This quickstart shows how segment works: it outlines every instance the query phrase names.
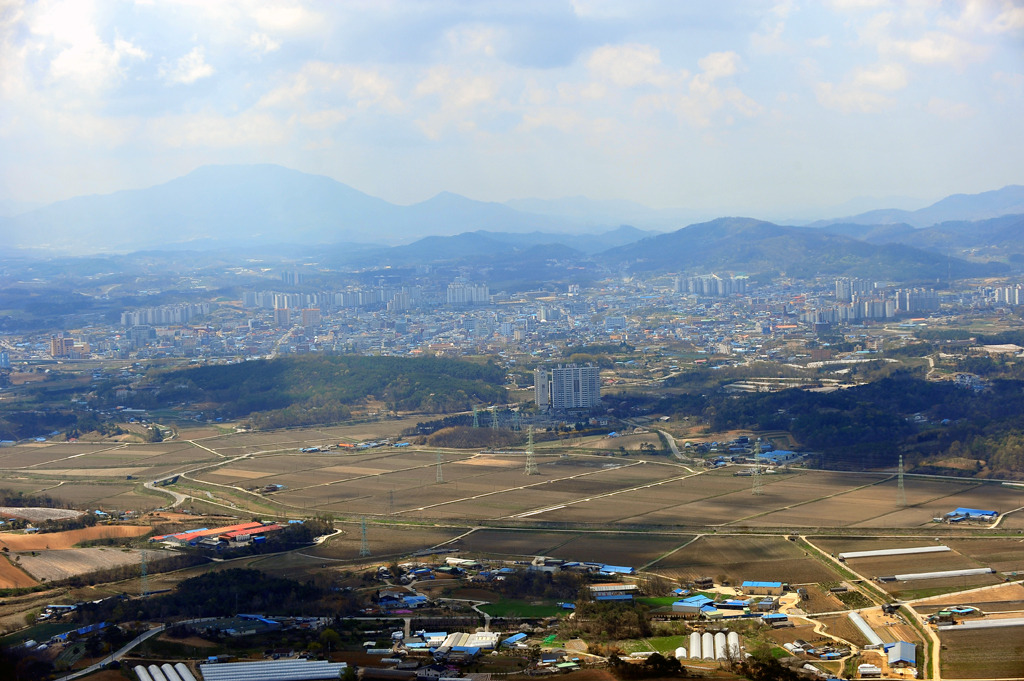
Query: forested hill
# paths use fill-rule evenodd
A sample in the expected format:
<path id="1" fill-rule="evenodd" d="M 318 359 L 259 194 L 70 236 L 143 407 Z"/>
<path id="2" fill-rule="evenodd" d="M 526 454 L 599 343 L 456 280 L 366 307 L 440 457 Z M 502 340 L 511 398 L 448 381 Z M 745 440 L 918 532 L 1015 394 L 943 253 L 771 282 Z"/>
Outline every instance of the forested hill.
<path id="1" fill-rule="evenodd" d="M 389 410 L 441 413 L 468 409 L 479 403 L 493 404 L 507 401 L 503 370 L 494 364 L 428 357 L 412 358 L 321 355 L 317 354 L 177 370 L 155 375 L 152 396 L 144 399 L 154 407 L 187 402 L 226 418 L 251 418 L 255 427 L 265 428 L 335 422 L 349 417 L 354 408 L 373 402 L 383 402 Z"/>

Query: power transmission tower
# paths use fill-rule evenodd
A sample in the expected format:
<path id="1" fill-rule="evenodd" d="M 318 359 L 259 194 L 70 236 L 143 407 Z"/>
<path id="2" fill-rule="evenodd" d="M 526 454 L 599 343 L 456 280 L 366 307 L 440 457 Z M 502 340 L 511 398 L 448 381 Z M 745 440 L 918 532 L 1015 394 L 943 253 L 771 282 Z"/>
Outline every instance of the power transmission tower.
<path id="1" fill-rule="evenodd" d="M 393 489 L 388 491 L 387 504 L 386 515 L 389 517 L 393 516 L 394 512 L 394 493 Z"/>
<path id="2" fill-rule="evenodd" d="M 437 453 L 436 468 L 436 483 L 440 484 L 444 482 L 443 475 L 442 466 L 443 460 L 443 456 L 442 452 L 438 451 Z"/>
<path id="3" fill-rule="evenodd" d="M 360 557 L 366 557 L 371 555 L 368 543 L 367 532 L 367 524 L 365 516 L 361 518 L 361 544 L 359 553 Z"/>
<path id="4" fill-rule="evenodd" d="M 521 431 L 521 416 L 519 411 L 513 411 L 513 424 L 512 426 L 514 431 Z"/>
<path id="5" fill-rule="evenodd" d="M 762 486 L 761 472 L 760 459 L 761 447 L 760 443 L 757 443 L 755 449 L 755 465 L 754 472 L 752 476 L 752 495 L 761 495 L 763 491 Z"/>
<path id="6" fill-rule="evenodd" d="M 142 549 L 140 557 L 141 562 L 140 565 L 140 583 L 141 597 L 145 598 L 148 594 L 147 560 L 147 553 L 145 549 Z"/>
<path id="7" fill-rule="evenodd" d="M 526 475 L 534 475 L 538 474 L 538 470 L 537 465 L 534 459 L 534 453 L 533 430 L 531 425 L 528 431 L 528 435 L 527 458 L 525 471 Z"/>
<path id="8" fill-rule="evenodd" d="M 898 482 L 897 501 L 899 506 L 904 507 L 907 505 L 905 488 L 904 485 L 904 467 L 902 453 L 899 457 L 898 474 Z"/>
<path id="9" fill-rule="evenodd" d="M 473 428 L 480 428 L 479 419 L 478 408 L 474 404 L 473 411 Z"/>
<path id="10" fill-rule="evenodd" d="M 492 407 L 491 412 L 492 419 L 491 420 L 491 429 L 496 431 L 499 427 L 499 418 L 498 414 L 497 407 Z"/>

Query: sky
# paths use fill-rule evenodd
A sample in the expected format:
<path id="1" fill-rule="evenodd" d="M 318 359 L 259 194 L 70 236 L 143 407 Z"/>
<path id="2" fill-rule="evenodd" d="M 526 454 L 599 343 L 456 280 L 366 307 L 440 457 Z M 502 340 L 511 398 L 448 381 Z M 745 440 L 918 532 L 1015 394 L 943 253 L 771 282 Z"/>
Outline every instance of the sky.
<path id="1" fill-rule="evenodd" d="M 0 199 L 41 202 L 160 184 L 206 164 L 273 163 L 329 177 L 391 202 L 409 204 L 448 190 L 480 201 L 578 196 L 758 217 L 823 210 L 859 197 L 911 197 L 920 207 L 951 193 L 974 193 L 1024 183 L 1024 0 L 899 1 L 863 0 L 700 1 L 516 0 L 230 1 L 226 0 L 42 1 L 0 0 Z"/>

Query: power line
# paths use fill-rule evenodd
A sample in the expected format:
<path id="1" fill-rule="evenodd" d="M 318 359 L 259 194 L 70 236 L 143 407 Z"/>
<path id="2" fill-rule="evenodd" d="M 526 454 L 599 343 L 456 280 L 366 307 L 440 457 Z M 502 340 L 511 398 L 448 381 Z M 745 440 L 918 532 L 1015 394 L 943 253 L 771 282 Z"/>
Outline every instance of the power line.
<path id="1" fill-rule="evenodd" d="M 534 457 L 534 451 L 533 430 L 532 425 L 528 431 L 528 435 L 527 458 L 525 471 L 526 475 L 534 475 L 538 474 L 538 469 Z"/>
<path id="2" fill-rule="evenodd" d="M 444 482 L 442 466 L 443 460 L 443 455 L 441 451 L 437 451 L 436 468 L 436 483 L 440 484 Z"/>
<path id="3" fill-rule="evenodd" d="M 371 555 L 368 543 L 367 530 L 367 522 L 365 516 L 361 518 L 361 544 L 359 553 L 360 557 L 366 557 Z"/>
<path id="4" fill-rule="evenodd" d="M 903 457 L 902 453 L 899 457 L 898 474 L 898 479 L 897 502 L 900 507 L 904 507 L 907 505 L 906 494 L 904 484 L 904 468 Z"/>

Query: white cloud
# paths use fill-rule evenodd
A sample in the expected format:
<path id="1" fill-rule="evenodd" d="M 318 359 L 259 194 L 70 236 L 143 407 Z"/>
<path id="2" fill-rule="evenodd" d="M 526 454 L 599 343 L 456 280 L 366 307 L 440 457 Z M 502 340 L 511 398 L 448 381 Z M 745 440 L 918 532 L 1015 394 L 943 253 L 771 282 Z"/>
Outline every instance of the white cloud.
<path id="1" fill-rule="evenodd" d="M 484 55 L 492 58 L 496 52 L 495 44 L 500 39 L 500 32 L 495 28 L 490 26 L 472 25 L 460 25 L 447 31 L 445 37 L 454 52 L 461 55 Z"/>
<path id="2" fill-rule="evenodd" d="M 820 48 L 828 48 L 832 46 L 832 42 L 830 36 L 826 34 L 819 37 L 810 39 L 807 41 L 807 45 L 811 47 Z"/>
<path id="3" fill-rule="evenodd" d="M 892 105 L 891 99 L 877 92 L 848 85 L 842 85 L 838 86 L 829 82 L 820 82 L 815 87 L 815 92 L 818 102 L 824 107 L 847 113 L 855 112 L 872 113 L 881 111 Z"/>
<path id="4" fill-rule="evenodd" d="M 933 96 L 930 98 L 925 107 L 926 111 L 936 116 L 952 120 L 959 120 L 969 118 L 976 114 L 975 109 L 968 104 L 963 102 L 953 101 Z"/>
<path id="5" fill-rule="evenodd" d="M 248 48 L 260 53 L 265 54 L 278 50 L 280 47 L 280 43 L 274 40 L 264 33 L 254 32 L 249 37 L 247 41 Z"/>
<path id="6" fill-rule="evenodd" d="M 319 13 L 311 11 L 297 4 L 289 4 L 274 1 L 251 10 L 251 16 L 261 28 L 272 33 L 285 32 L 305 32 L 315 30 L 323 25 L 323 18 Z"/>
<path id="7" fill-rule="evenodd" d="M 731 51 L 729 52 L 718 52 L 709 54 L 698 61 L 698 64 L 705 73 L 709 81 L 733 75 L 738 71 L 740 60 L 739 55 Z"/>
<path id="8" fill-rule="evenodd" d="M 52 82 L 66 88 L 97 93 L 114 85 L 124 77 L 125 69 L 124 62 L 131 59 L 143 60 L 149 57 L 146 51 L 129 41 L 117 38 L 110 44 L 99 38 L 93 3 L 84 1 L 58 2 L 40 6 L 39 11 L 26 22 L 32 34 L 44 41 L 36 47 L 42 50 L 49 46 L 57 51 L 49 63 L 49 76 Z M 13 12 L 15 22 L 20 13 Z"/>
<path id="9" fill-rule="evenodd" d="M 889 40 L 880 42 L 879 51 L 884 55 L 893 55 L 905 57 L 916 63 L 929 65 L 934 64 L 946 64 L 961 68 L 968 62 L 984 59 L 991 51 L 988 47 L 976 44 L 945 33 L 930 32 L 917 40 Z"/>
<path id="10" fill-rule="evenodd" d="M 860 68 L 855 70 L 852 83 L 854 88 L 871 88 L 892 91 L 903 89 L 907 86 L 908 81 L 906 69 L 902 65 L 896 64 L 881 64 L 873 68 Z"/>
<path id="11" fill-rule="evenodd" d="M 620 87 L 629 88 L 644 85 L 652 85 L 658 87 L 668 87 L 678 76 L 662 66 L 659 50 L 653 46 L 641 44 L 626 44 L 624 45 L 606 45 L 594 50 L 587 62 L 587 66 L 593 74 L 599 78 L 607 80 Z"/>
<path id="12" fill-rule="evenodd" d="M 288 75 L 283 83 L 266 93 L 257 104 L 257 108 L 278 108 L 302 110 L 308 108 L 320 109 L 315 100 L 332 98 L 341 92 L 359 110 L 378 106 L 390 111 L 399 111 L 403 105 L 395 93 L 395 86 L 392 80 L 375 69 L 317 61 L 304 64 L 299 71 Z"/>
<path id="13" fill-rule="evenodd" d="M 212 76 L 214 72 L 213 67 L 206 63 L 204 47 L 196 46 L 190 52 L 176 60 L 173 65 L 160 67 L 160 76 L 170 84 L 192 84 L 199 80 Z"/>

